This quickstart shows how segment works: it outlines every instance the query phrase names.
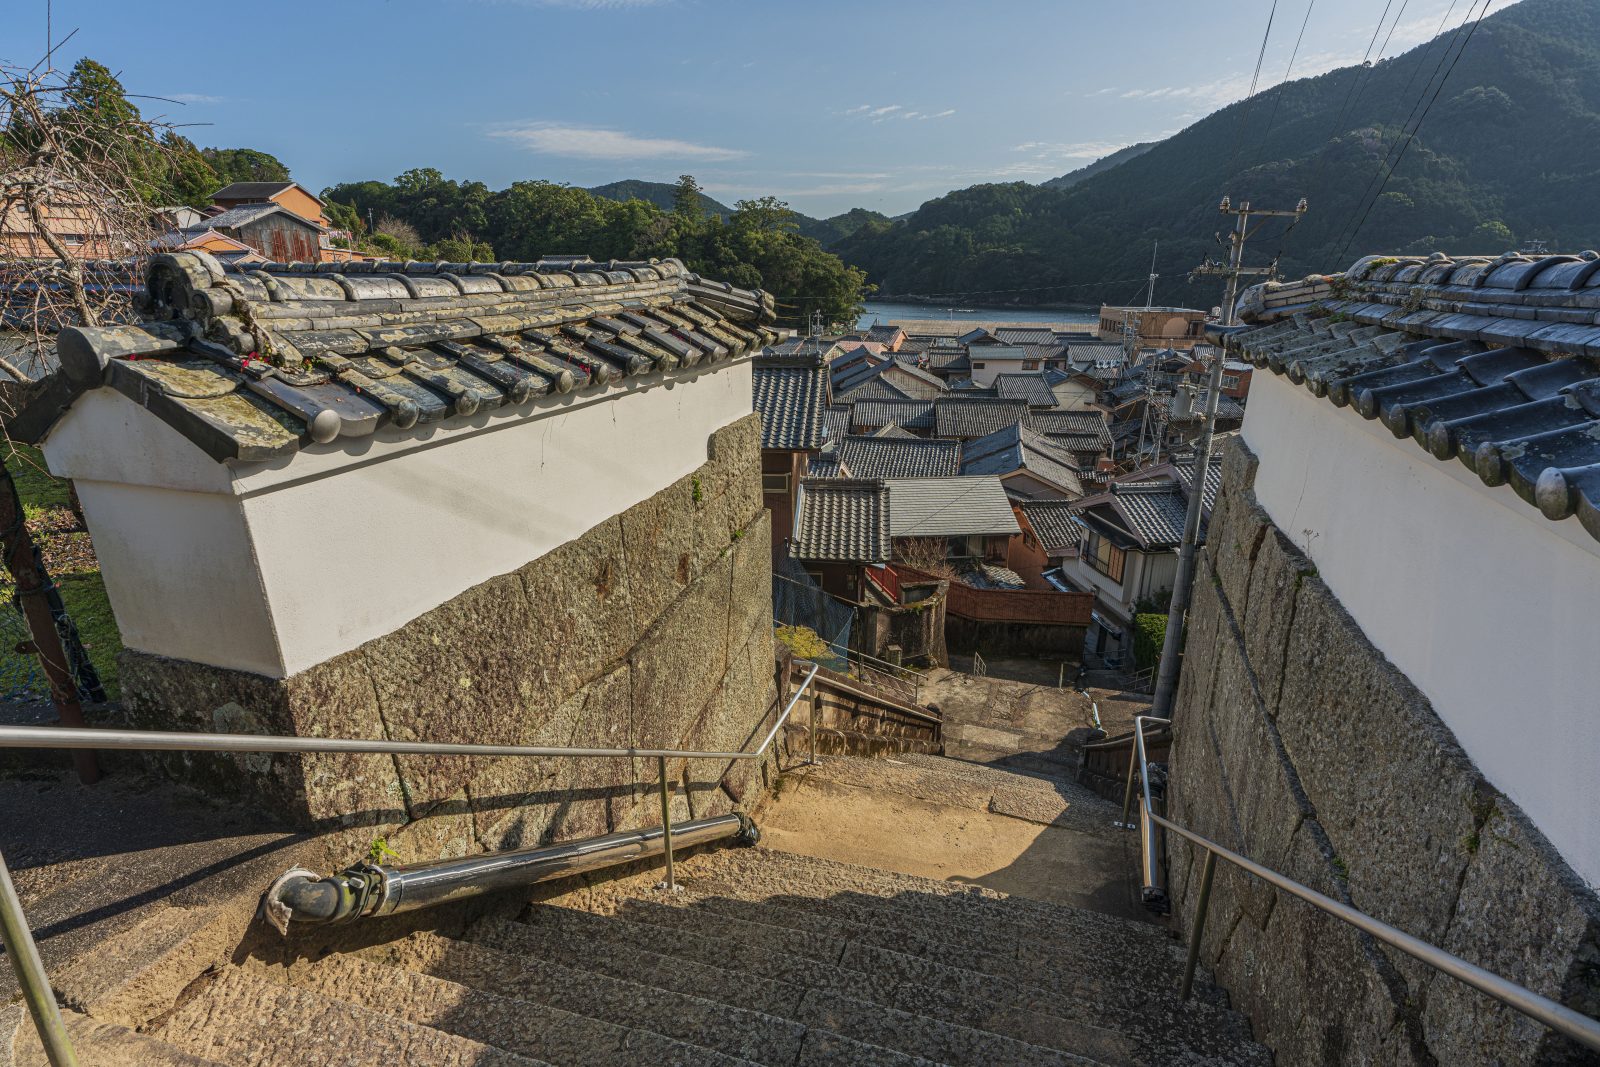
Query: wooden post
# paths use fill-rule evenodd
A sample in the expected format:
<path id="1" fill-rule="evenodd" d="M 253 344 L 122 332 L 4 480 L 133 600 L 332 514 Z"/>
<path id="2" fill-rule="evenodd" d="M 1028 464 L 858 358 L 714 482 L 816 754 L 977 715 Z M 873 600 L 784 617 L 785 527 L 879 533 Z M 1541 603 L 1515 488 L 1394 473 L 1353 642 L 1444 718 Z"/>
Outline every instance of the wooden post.
<path id="1" fill-rule="evenodd" d="M 72 676 L 52 611 L 35 543 L 26 527 L 22 505 L 11 472 L 0 462 L 0 548 L 7 569 L 16 585 L 18 597 L 31 635 L 31 651 L 37 655 L 50 685 L 51 698 L 62 726 L 86 727 L 76 685 Z M 80 781 L 87 785 L 98 781 L 100 774 L 93 751 L 73 750 L 73 759 Z"/>

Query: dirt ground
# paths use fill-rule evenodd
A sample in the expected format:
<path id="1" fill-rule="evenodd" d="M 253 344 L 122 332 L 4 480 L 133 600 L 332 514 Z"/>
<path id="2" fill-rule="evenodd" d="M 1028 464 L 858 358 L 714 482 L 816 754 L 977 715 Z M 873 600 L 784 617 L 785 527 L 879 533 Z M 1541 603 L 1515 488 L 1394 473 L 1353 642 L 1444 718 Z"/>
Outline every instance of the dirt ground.
<path id="1" fill-rule="evenodd" d="M 926 877 L 971 883 L 1012 894 L 1146 921 L 1150 915 L 1139 906 L 1126 873 L 1134 869 L 1123 837 L 1095 835 L 919 798 L 801 778 L 766 810 L 761 821 L 765 844 L 775 849 Z"/>

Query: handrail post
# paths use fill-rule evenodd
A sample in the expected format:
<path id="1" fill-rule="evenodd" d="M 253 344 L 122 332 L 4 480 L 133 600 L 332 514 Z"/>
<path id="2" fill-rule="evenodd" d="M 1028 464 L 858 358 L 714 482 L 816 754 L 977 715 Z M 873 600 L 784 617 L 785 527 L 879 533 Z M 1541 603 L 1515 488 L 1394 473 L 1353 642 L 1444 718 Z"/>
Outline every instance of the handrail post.
<path id="1" fill-rule="evenodd" d="M 0 939 L 11 962 L 41 1043 L 52 1067 L 77 1067 L 77 1060 L 54 994 L 26 920 L 21 903 L 2 855 L 0 855 Z"/>
<path id="2" fill-rule="evenodd" d="M 1134 792 L 1134 783 L 1138 768 L 1138 746 L 1130 737 L 1130 754 L 1120 827 L 1124 829 L 1132 829 L 1131 814 Z"/>
<path id="3" fill-rule="evenodd" d="M 814 692 L 810 697 L 809 710 L 809 754 L 808 765 L 813 766 L 817 765 L 817 728 L 818 710 L 816 697 Z"/>
<path id="4" fill-rule="evenodd" d="M 1180 990 L 1180 1000 L 1187 1002 L 1190 998 L 1208 911 L 1214 875 L 1216 853 L 1206 848 L 1200 891 L 1189 942 L 1185 967 Z"/>
<path id="5" fill-rule="evenodd" d="M 670 893 L 678 892 L 675 874 L 669 783 L 666 767 L 666 757 L 658 756 L 658 765 L 660 800 L 663 834 L 663 849 L 665 860 L 665 880 L 660 886 Z"/>

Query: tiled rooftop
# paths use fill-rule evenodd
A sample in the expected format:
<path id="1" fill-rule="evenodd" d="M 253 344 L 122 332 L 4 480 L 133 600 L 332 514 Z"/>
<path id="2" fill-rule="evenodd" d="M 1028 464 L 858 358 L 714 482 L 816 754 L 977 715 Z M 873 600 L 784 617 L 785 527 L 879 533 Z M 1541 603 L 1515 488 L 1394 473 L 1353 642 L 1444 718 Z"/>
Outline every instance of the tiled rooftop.
<path id="1" fill-rule="evenodd" d="M 1148 550 L 1170 549 L 1181 543 L 1186 516 L 1187 502 L 1182 487 L 1173 480 L 1159 481 L 1132 481 L 1113 483 L 1105 493 L 1079 501 L 1080 514 L 1088 525 L 1104 531 L 1107 527 L 1130 538 L 1133 545 Z"/>
<path id="2" fill-rule="evenodd" d="M 369 435 L 384 427 L 406 432 L 493 409 L 531 411 L 540 398 L 654 373 L 671 375 L 745 355 L 773 341 L 771 296 L 701 279 L 676 262 L 581 264 L 566 270 L 538 264 L 424 264 L 385 262 L 262 265 L 228 270 L 204 253 L 182 252 L 153 256 L 147 280 L 150 322 L 134 326 L 66 330 L 59 339 L 64 374 L 80 392 L 104 383 L 145 407 L 219 461 L 277 459 L 310 444 Z"/>
<path id="3" fill-rule="evenodd" d="M 1109 444 L 1109 434 L 1103 412 L 1093 410 L 1067 411 L 1053 410 L 1033 412 L 1030 417 L 1030 424 L 1035 431 L 1050 436 L 1059 435 L 1072 436 L 1095 436 Z"/>
<path id="4" fill-rule="evenodd" d="M 910 437 L 890 438 L 875 436 L 848 436 L 840 442 L 838 452 L 843 468 L 854 478 L 891 478 L 955 476 L 961 464 L 961 442 Z"/>
<path id="5" fill-rule="evenodd" d="M 789 551 L 794 558 L 804 561 L 878 563 L 890 560 L 891 542 L 889 515 L 889 493 L 883 481 L 844 479 L 818 480 L 804 479 L 797 493 L 795 528 Z"/>
<path id="6" fill-rule="evenodd" d="M 925 479 L 901 479 L 886 481 L 890 494 L 890 531 L 894 537 L 941 537 L 1012 534 L 1021 531 L 1002 484 L 995 476 L 963 476 Z"/>
<path id="7" fill-rule="evenodd" d="M 1061 553 L 1076 550 L 1081 544 L 1084 528 L 1077 518 L 1077 503 L 1067 501 L 1040 500 L 1024 502 L 1019 506 L 1047 553 Z"/>
<path id="8" fill-rule="evenodd" d="M 766 365 L 759 359 L 753 370 L 754 409 L 762 418 L 762 448 L 781 450 L 812 450 L 820 448 L 827 438 L 827 425 L 824 416 L 827 392 L 826 369 L 819 365 L 808 367 Z"/>
<path id="9" fill-rule="evenodd" d="M 935 434 L 940 437 L 961 438 L 981 437 L 1018 422 L 1028 423 L 1029 409 L 1027 401 L 980 397 L 949 397 L 935 401 Z"/>
<path id="10" fill-rule="evenodd" d="M 1440 461 L 1458 460 L 1488 485 L 1505 485 L 1552 521 L 1575 516 L 1593 538 L 1600 539 L 1600 256 L 1587 251 L 1581 255 L 1524 256 L 1510 254 L 1494 258 L 1363 258 L 1342 275 L 1251 287 L 1240 297 L 1240 316 L 1254 327 L 1227 339 L 1229 349 L 1330 401 L 1383 424 L 1398 438 L 1410 438 Z"/>
<path id="11" fill-rule="evenodd" d="M 1024 471 L 1056 488 L 1064 495 L 1075 498 L 1083 495 L 1083 488 L 1073 456 L 1046 438 L 1017 423 L 965 444 L 961 466 L 962 474 L 989 474 L 1003 476 L 1019 471 Z"/>
<path id="12" fill-rule="evenodd" d="M 912 430 L 933 428 L 935 423 L 934 402 L 919 400 L 900 400 L 892 401 L 865 400 L 852 404 L 850 427 L 852 432 L 872 431 L 891 424 Z"/>
<path id="13" fill-rule="evenodd" d="M 996 376 L 993 383 L 997 396 L 1002 399 L 1020 399 L 1026 401 L 1030 407 L 1041 408 L 1054 408 L 1057 403 L 1057 398 L 1042 373 L 1033 373 L 1004 373 Z"/>

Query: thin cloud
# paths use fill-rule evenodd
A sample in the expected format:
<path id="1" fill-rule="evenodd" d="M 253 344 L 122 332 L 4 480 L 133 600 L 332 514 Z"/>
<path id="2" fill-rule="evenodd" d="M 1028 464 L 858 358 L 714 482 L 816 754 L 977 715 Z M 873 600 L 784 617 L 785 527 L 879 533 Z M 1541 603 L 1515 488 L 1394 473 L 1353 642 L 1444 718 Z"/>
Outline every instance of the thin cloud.
<path id="1" fill-rule="evenodd" d="M 893 113 L 902 110 L 902 105 L 896 104 L 884 106 L 870 109 L 867 113 L 870 117 L 879 117 Z"/>
<path id="2" fill-rule="evenodd" d="M 956 114 L 956 109 L 952 108 L 936 112 L 930 112 L 918 109 L 909 109 L 902 104 L 878 105 L 868 103 L 849 108 L 842 112 L 844 116 L 866 118 L 875 123 L 896 119 L 912 121 L 925 121 L 950 117 Z"/>
<path id="3" fill-rule="evenodd" d="M 721 161 L 742 158 L 749 154 L 745 151 L 694 143 L 675 139 L 639 136 L 619 130 L 538 121 L 505 126 L 491 131 L 491 136 L 543 154 L 575 158 L 610 160 L 675 159 Z"/>
<path id="4" fill-rule="evenodd" d="M 1099 159 L 1111 154 L 1126 146 L 1128 142 L 1114 141 L 1096 141 L 1068 143 L 1040 142 L 1036 141 L 1016 145 L 1012 151 L 1031 154 L 1035 160 L 1042 162 L 1058 160 Z"/>

